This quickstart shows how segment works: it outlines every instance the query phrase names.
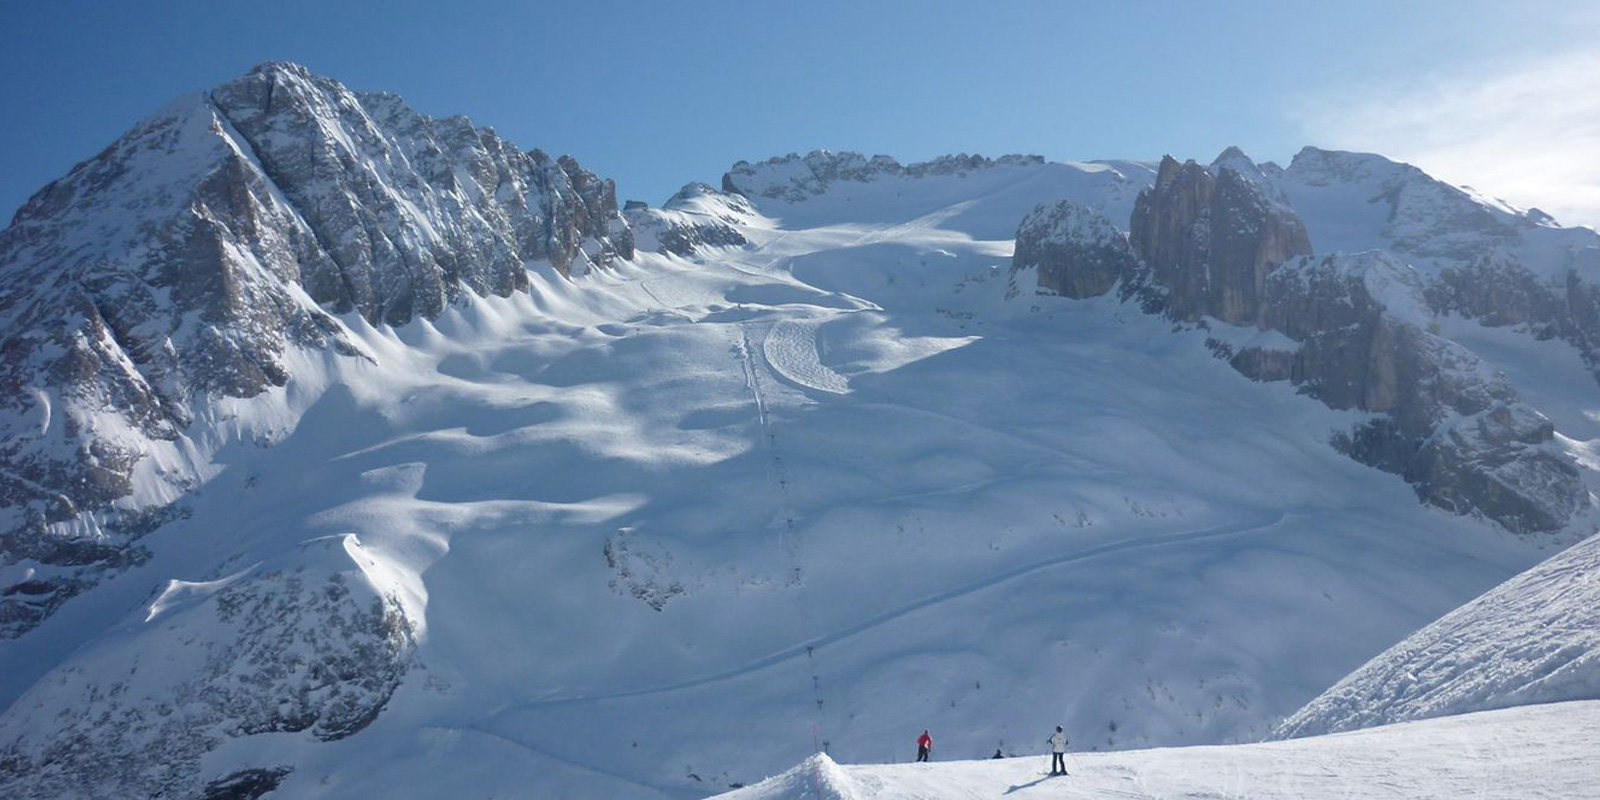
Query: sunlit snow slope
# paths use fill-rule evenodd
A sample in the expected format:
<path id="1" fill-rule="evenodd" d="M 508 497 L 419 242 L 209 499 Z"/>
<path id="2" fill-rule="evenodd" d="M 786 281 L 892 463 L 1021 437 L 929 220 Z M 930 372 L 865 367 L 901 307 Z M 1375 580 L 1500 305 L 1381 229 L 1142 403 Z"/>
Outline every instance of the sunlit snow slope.
<path id="1" fill-rule="evenodd" d="M 1009 276 L 1016 222 L 1037 203 L 1069 197 L 1125 221 L 1148 166 L 1023 163 L 842 185 L 801 203 L 766 203 L 742 231 L 750 246 L 714 249 L 693 260 L 650 254 L 570 279 L 543 267 L 511 298 L 465 298 L 433 320 L 376 328 L 349 314 L 341 322 L 373 361 L 308 357 L 285 392 L 306 409 L 273 447 L 226 444 L 220 474 L 194 494 L 191 514 L 144 539 L 152 557 L 77 598 L 23 639 L 0 643 L 0 734 L 39 746 L 65 729 L 108 749 L 156 738 L 156 710 L 192 688 L 261 678 L 258 669 L 221 651 L 197 667 L 172 642 L 259 635 L 233 621 L 234 587 L 313 564 L 308 579 L 348 586 L 392 621 L 386 653 L 406 670 L 378 715 L 352 736 L 320 742 L 313 731 L 249 730 L 218 720 L 203 775 L 285 766 L 281 797 L 699 797 L 775 773 L 822 747 L 844 762 L 901 760 L 918 730 L 932 728 L 945 759 L 1030 750 L 1047 726 L 1067 722 L 1081 750 L 1250 740 L 1389 644 L 1540 559 L 1539 541 L 1421 505 L 1404 481 L 1341 456 L 1327 440 L 1360 417 L 1298 396 L 1289 384 L 1255 384 L 1211 355 L 1205 337 L 1107 297 L 1083 302 L 1035 295 L 1030 275 Z M 1136 781 L 1107 757 L 1081 762 L 1108 784 Z M 1033 781 L 1023 761 L 987 767 L 999 783 Z M 1573 725 L 1593 729 L 1593 711 L 1575 706 Z M 168 754 L 134 749 L 127 764 Z"/>
<path id="2" fill-rule="evenodd" d="M 1285 721 L 1277 732 L 1284 736 L 1302 736 L 1502 707 L 1583 699 L 1600 699 L 1600 535 L 1568 549 L 1467 604 L 1388 649 Z"/>
<path id="3" fill-rule="evenodd" d="M 1475 714 L 1278 743 L 1157 749 L 1114 753 L 1069 754 L 1069 776 L 1046 777 L 1046 757 L 908 765 L 840 766 L 821 754 L 764 783 L 724 795 L 727 800 L 978 800 L 982 798 L 1126 798 L 1144 800 L 1247 797 L 1256 800 L 1341 800 L 1354 797 L 1452 800 L 1465 797 L 1508 800 L 1565 799 L 1592 796 L 1596 775 L 1590 750 L 1600 727 L 1600 702 L 1575 702 Z"/>

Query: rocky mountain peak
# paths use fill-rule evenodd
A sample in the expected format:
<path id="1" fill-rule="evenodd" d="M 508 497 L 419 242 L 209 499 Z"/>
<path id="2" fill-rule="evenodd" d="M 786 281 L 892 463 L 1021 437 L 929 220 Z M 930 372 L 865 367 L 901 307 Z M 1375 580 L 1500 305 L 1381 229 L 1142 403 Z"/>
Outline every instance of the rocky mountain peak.
<path id="1" fill-rule="evenodd" d="M 1169 312 L 1180 319 L 1195 319 L 1204 314 L 1235 324 L 1253 324 L 1259 319 L 1261 287 L 1268 273 L 1287 258 L 1313 252 L 1305 227 L 1297 215 L 1235 169 L 1225 167 L 1214 173 L 1191 160 L 1182 164 L 1167 155 L 1161 162 L 1155 184 L 1139 194 L 1129 227 L 1132 246 L 1162 284 L 1173 287 Z"/>
<path id="2" fill-rule="evenodd" d="M 288 382 L 293 350 L 359 355 L 335 314 L 357 312 L 370 323 L 401 325 L 417 317 L 434 318 L 464 293 L 505 295 L 528 289 L 527 267 L 544 263 L 573 275 L 633 255 L 632 233 L 617 208 L 614 186 L 569 158 L 524 151 L 462 118 L 435 120 L 418 114 L 395 95 L 359 94 L 290 62 L 267 62 L 210 91 L 186 95 L 137 124 L 105 150 L 35 194 L 0 237 L 0 336 L 7 344 L 0 356 L 0 454 L 9 468 L 0 474 L 0 555 L 9 563 L 25 557 L 43 565 L 31 574 L 40 591 L 0 599 L 0 635 L 26 629 L 103 570 L 134 557 L 130 542 L 149 527 L 146 508 L 114 503 L 133 493 L 133 472 L 159 441 L 180 449 L 186 464 L 221 444 L 189 442 L 187 429 L 199 409 L 219 397 L 252 397 Z M 147 496 L 180 497 L 197 476 L 189 469 L 163 470 Z"/>
<path id="3" fill-rule="evenodd" d="M 247 71 L 245 75 L 269 75 L 280 74 L 303 80 L 311 80 L 317 77 L 309 69 L 295 62 L 269 59 L 256 64 Z"/>
<path id="4" fill-rule="evenodd" d="M 708 248 L 741 246 L 748 242 L 739 229 L 759 218 L 759 214 L 743 195 L 720 191 L 704 183 L 690 183 L 678 191 L 659 208 L 651 208 L 646 204 L 631 205 L 624 212 L 640 249 L 689 257 Z"/>

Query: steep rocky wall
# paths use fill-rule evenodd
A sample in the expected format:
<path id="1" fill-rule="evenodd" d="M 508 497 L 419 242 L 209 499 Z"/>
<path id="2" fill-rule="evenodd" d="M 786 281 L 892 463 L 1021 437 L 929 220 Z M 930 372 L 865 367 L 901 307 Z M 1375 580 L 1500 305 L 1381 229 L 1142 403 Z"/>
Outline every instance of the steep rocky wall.
<path id="1" fill-rule="evenodd" d="M 1428 315 L 1417 271 L 1383 253 L 1377 252 L 1294 259 L 1277 270 L 1266 283 L 1265 327 L 1283 332 L 1301 344 L 1287 359 L 1287 374 L 1262 374 L 1257 364 L 1234 354 L 1234 367 L 1256 379 L 1288 379 L 1333 408 L 1363 410 L 1385 415 L 1349 434 L 1336 437 L 1335 444 L 1360 461 L 1402 475 L 1426 502 L 1457 513 L 1483 515 L 1516 532 L 1555 531 L 1587 503 L 1587 493 L 1570 458 L 1554 446 L 1554 428 L 1540 412 L 1520 400 L 1514 388 L 1467 348 L 1431 332 L 1418 320 Z"/>
<path id="2" fill-rule="evenodd" d="M 1156 281 L 1172 290 L 1168 313 L 1176 319 L 1193 320 L 1207 315 L 1234 324 L 1255 324 L 1260 320 L 1262 287 L 1268 273 L 1287 258 L 1313 252 L 1303 223 L 1288 209 L 1230 167 L 1215 173 L 1191 161 L 1181 165 L 1169 156 L 1162 160 L 1154 186 L 1141 194 L 1129 224 L 1129 236 L 1135 252 L 1149 266 Z"/>
<path id="3" fill-rule="evenodd" d="M 1055 204 L 1042 204 L 1026 217 L 1019 226 L 1013 260 L 1013 271 L 1020 269 L 1037 269 L 1037 284 L 1041 289 L 1073 299 L 1081 299 L 1102 295 L 1137 273 L 1139 264 L 1126 237 L 1104 215 L 1070 201 L 1060 201 Z"/>
<path id="4" fill-rule="evenodd" d="M 1292 349 L 1213 345 L 1241 373 L 1259 380 L 1289 380 L 1332 408 L 1368 411 L 1379 417 L 1334 437 L 1333 444 L 1357 460 L 1404 476 L 1423 501 L 1457 513 L 1487 517 L 1516 532 L 1556 531 L 1590 500 L 1572 458 L 1555 445 L 1553 427 L 1539 411 L 1520 401 L 1514 388 L 1469 350 L 1432 332 L 1430 299 L 1451 309 L 1470 305 L 1476 315 L 1497 314 L 1507 325 L 1548 316 L 1556 306 L 1533 278 L 1439 296 L 1412 267 L 1381 251 L 1313 257 L 1305 225 L 1241 154 L 1229 163 L 1249 166 L 1248 173 L 1228 164 L 1211 169 L 1165 157 L 1154 185 L 1140 195 L 1124 239 L 1105 218 L 1068 202 L 1038 207 L 1019 227 L 1013 269 L 1037 269 L 1040 290 L 1075 298 L 1098 296 L 1119 287 L 1124 298 L 1136 298 L 1146 311 L 1205 326 L 1207 318 L 1280 332 L 1294 342 Z"/>
<path id="5" fill-rule="evenodd" d="M 356 93 L 293 64 L 268 63 L 219 88 L 178 99 L 29 200 L 0 239 L 0 564 L 23 578 L 0 585 L 0 638 L 26 631 L 105 572 L 138 561 L 136 539 L 182 507 L 160 510 L 128 504 L 138 466 L 155 445 L 216 439 L 189 436 L 189 428 L 207 397 L 254 397 L 290 381 L 289 351 L 324 351 L 362 357 L 333 314 L 355 311 L 376 325 L 439 315 L 461 293 L 505 295 L 528 288 L 525 264 L 544 261 L 569 274 L 634 256 L 632 234 L 617 208 L 614 184 L 582 169 L 573 159 L 523 151 L 461 117 L 435 121 L 418 114 L 393 95 Z M 179 497 L 201 479 L 193 470 L 172 469 L 146 495 Z"/>

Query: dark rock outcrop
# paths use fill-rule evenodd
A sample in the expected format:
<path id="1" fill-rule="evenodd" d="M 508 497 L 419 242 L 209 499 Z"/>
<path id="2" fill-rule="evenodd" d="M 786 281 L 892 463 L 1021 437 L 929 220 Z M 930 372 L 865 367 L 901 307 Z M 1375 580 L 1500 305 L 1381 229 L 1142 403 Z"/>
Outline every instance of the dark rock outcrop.
<path id="1" fill-rule="evenodd" d="M 256 768 L 240 770 L 208 783 L 202 790 L 201 800 L 257 800 L 275 790 L 292 770 L 284 767 Z"/>
<path id="2" fill-rule="evenodd" d="M 1541 277 L 1515 258 L 1502 254 L 1483 254 L 1464 264 L 1443 266 L 1426 287 L 1429 304 L 1439 312 L 1474 318 L 1488 327 L 1516 327 L 1539 339 L 1559 338 L 1575 346 L 1593 374 L 1600 380 L 1600 263 L 1600 247 L 1577 252 L 1570 267 L 1560 278 Z"/>
<path id="3" fill-rule="evenodd" d="M 1261 312 L 1262 286 L 1269 272 L 1288 258 L 1313 252 L 1304 225 L 1294 213 L 1232 167 L 1223 167 L 1215 173 L 1191 161 L 1181 165 L 1169 156 L 1162 160 L 1154 186 L 1141 193 L 1129 224 L 1130 240 L 1136 253 L 1150 268 L 1154 279 L 1171 290 L 1168 312 L 1173 318 L 1191 321 L 1207 315 L 1234 324 L 1257 324 Z"/>
<path id="4" fill-rule="evenodd" d="M 1541 413 L 1519 400 L 1514 388 L 1469 350 L 1426 329 L 1431 314 L 1424 300 L 1421 277 L 1410 267 L 1379 251 L 1290 260 L 1267 280 L 1264 324 L 1301 343 L 1288 360 L 1288 379 L 1333 408 L 1366 410 L 1386 415 L 1336 439 L 1336 445 L 1360 461 L 1402 475 L 1426 502 L 1454 512 L 1488 517 L 1517 533 L 1560 529 L 1577 510 L 1587 504 L 1587 493 L 1571 460 L 1553 445 L 1554 428 Z M 1284 376 L 1255 373 L 1235 356 L 1235 368 L 1262 380 Z"/>
<path id="5" fill-rule="evenodd" d="M 1012 270 L 1036 269 L 1038 288 L 1069 298 L 1082 299 L 1103 295 L 1119 283 L 1137 274 L 1139 265 L 1126 236 L 1104 215 L 1073 202 L 1064 200 L 1054 204 L 1041 204 L 1023 220 L 1018 229 Z"/>
<path id="6" fill-rule="evenodd" d="M 1040 289 L 1078 299 L 1103 294 L 1120 282 L 1124 298 L 1137 298 L 1146 311 L 1204 325 L 1207 318 L 1282 334 L 1272 346 L 1232 346 L 1214 339 L 1208 343 L 1238 371 L 1259 380 L 1288 380 L 1332 408 L 1361 410 L 1381 415 L 1334 439 L 1334 445 L 1359 461 L 1402 475 L 1426 502 L 1454 512 L 1487 517 L 1516 532 L 1556 531 L 1590 500 L 1572 459 L 1555 445 L 1553 427 L 1542 414 L 1519 400 L 1515 389 L 1471 351 L 1434 333 L 1434 304 L 1518 324 L 1559 315 L 1553 302 L 1532 277 L 1478 288 L 1472 279 L 1427 284 L 1416 270 L 1381 251 L 1313 257 L 1305 226 L 1272 183 L 1273 177 L 1230 148 L 1212 169 L 1164 158 L 1154 185 L 1139 195 L 1125 241 L 1106 220 L 1068 202 L 1036 209 L 1019 227 L 1014 269 L 1037 268 Z M 1577 326 L 1550 322 L 1550 335 L 1569 335 Z M 1506 270 L 1482 266 L 1474 275 L 1485 280 Z"/>

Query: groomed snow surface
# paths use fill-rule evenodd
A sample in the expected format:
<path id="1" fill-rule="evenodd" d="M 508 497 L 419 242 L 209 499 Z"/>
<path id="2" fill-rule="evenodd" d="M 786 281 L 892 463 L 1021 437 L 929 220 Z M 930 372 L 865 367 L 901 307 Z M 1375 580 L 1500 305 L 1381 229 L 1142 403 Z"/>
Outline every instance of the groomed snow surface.
<path id="1" fill-rule="evenodd" d="M 1048 759 L 1044 756 L 944 763 L 843 766 L 820 754 L 765 782 L 722 795 L 718 800 L 944 800 L 1116 798 L 1127 800 L 1377 800 L 1462 800 L 1529 800 L 1595 797 L 1600 791 L 1600 769 L 1595 760 L 1595 742 L 1600 740 L 1600 701 L 1585 701 L 1493 711 L 1290 741 L 1246 745 L 1169 748 L 1107 753 L 1068 753 L 1068 777 L 1047 777 Z"/>

